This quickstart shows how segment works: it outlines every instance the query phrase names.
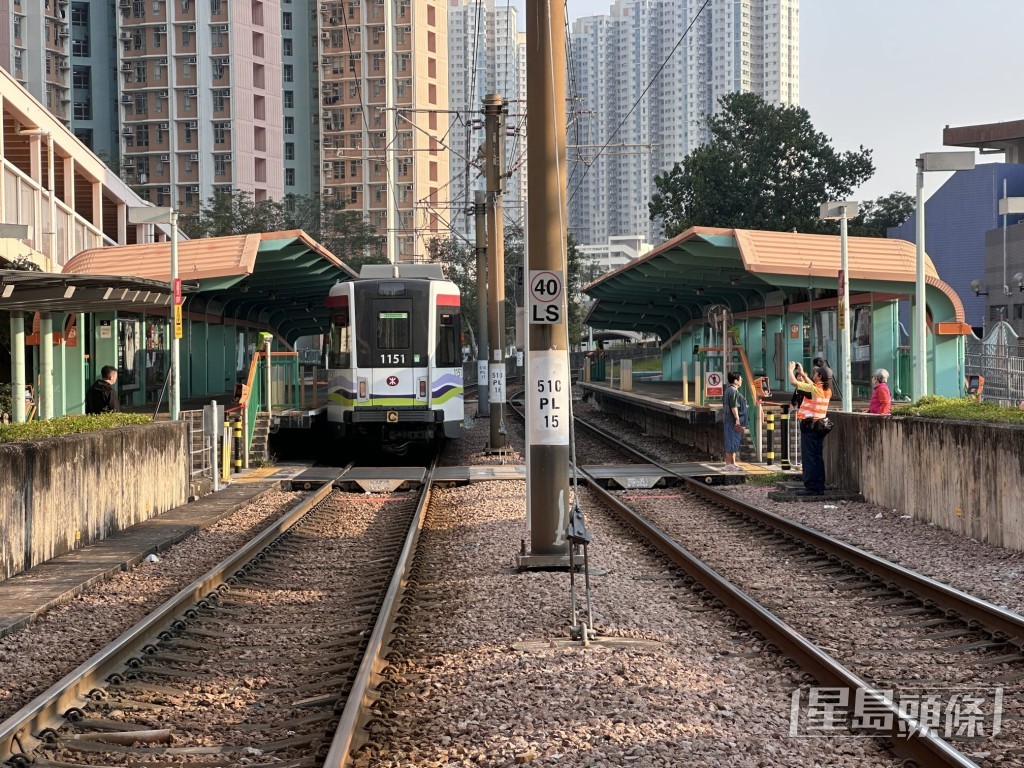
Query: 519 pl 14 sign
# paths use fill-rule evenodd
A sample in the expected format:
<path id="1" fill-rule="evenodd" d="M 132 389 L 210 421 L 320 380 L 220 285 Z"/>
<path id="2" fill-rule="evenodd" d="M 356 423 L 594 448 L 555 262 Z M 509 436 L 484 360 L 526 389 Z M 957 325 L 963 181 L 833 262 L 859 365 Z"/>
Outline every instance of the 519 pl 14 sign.
<path id="1" fill-rule="evenodd" d="M 562 271 L 544 270 L 530 270 L 529 295 L 530 324 L 553 324 L 562 322 L 562 303 L 564 280 Z"/>

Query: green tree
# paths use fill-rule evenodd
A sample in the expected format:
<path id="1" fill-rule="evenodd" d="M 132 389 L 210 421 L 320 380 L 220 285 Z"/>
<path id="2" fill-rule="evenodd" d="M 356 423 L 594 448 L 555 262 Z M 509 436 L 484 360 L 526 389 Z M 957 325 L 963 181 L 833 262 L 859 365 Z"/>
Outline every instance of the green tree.
<path id="1" fill-rule="evenodd" d="M 229 192 L 217 191 L 201 205 L 198 216 L 182 217 L 182 228 L 191 239 L 260 233 L 278 231 L 286 229 L 283 204 L 272 200 L 256 201 L 251 192 L 240 190 L 233 190 Z"/>
<path id="2" fill-rule="evenodd" d="M 247 191 L 234 190 L 230 192 L 217 192 L 202 205 L 197 216 L 182 217 L 182 229 L 191 239 L 301 229 L 345 262 L 357 272 L 363 263 L 382 263 L 387 260 L 379 248 L 382 240 L 359 212 L 346 210 L 343 203 L 334 198 L 318 195 L 289 195 L 281 201 L 270 200 L 258 201 Z"/>
<path id="3" fill-rule="evenodd" d="M 657 191 L 649 204 L 650 219 L 661 219 L 666 236 L 673 236 L 694 225 L 782 231 L 815 232 L 829 231 L 818 216 L 820 202 L 845 199 L 875 172 L 870 151 L 862 147 L 856 152 L 836 152 L 825 135 L 814 130 L 808 112 L 802 108 L 770 105 L 754 93 L 731 93 L 719 100 L 723 111 L 706 119 L 711 139 L 665 173 L 654 178 Z"/>
<path id="4" fill-rule="evenodd" d="M 285 229 L 302 229 L 308 234 L 345 262 L 358 273 L 363 264 L 384 263 L 388 260 L 383 252 L 384 240 L 359 212 L 347 210 L 343 202 L 333 196 L 327 197 L 315 194 L 310 196 L 290 195 L 286 197 L 283 204 Z"/>
<path id="5" fill-rule="evenodd" d="M 878 237 L 883 238 L 887 236 L 888 229 L 902 225 L 913 215 L 916 205 L 916 201 L 914 197 L 905 193 L 897 191 L 885 196 L 864 202 L 859 215 L 851 221 L 848 227 L 848 234 L 855 236 Z"/>

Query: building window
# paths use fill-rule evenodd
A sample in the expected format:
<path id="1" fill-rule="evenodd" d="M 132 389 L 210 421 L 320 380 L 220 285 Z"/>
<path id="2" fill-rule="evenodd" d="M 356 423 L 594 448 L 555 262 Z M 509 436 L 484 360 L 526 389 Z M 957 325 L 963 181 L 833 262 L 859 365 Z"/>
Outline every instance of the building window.
<path id="1" fill-rule="evenodd" d="M 283 38 L 282 43 L 282 52 L 284 56 L 293 56 L 293 40 L 290 38 Z"/>
<path id="2" fill-rule="evenodd" d="M 282 68 L 282 80 L 289 83 L 294 81 L 294 72 L 292 64 L 285 64 Z"/>
<path id="3" fill-rule="evenodd" d="M 218 154 L 214 156 L 214 166 L 215 174 L 221 176 L 225 175 L 227 172 L 228 155 L 224 154 Z"/>
<path id="4" fill-rule="evenodd" d="M 284 133 L 289 135 L 294 134 L 294 118 L 290 116 L 286 116 L 284 119 Z"/>
<path id="5" fill-rule="evenodd" d="M 283 100 L 284 107 L 289 109 L 294 108 L 294 92 L 289 90 L 284 91 Z"/>
<path id="6" fill-rule="evenodd" d="M 286 160 L 295 160 L 295 144 L 292 142 L 286 142 L 284 146 L 284 155 Z"/>
<path id="7" fill-rule="evenodd" d="M 289 168 L 285 170 L 285 186 L 295 186 L 295 169 Z"/>
<path id="8" fill-rule="evenodd" d="M 134 114 L 138 116 L 145 116 L 147 113 L 147 98 L 146 94 L 137 94 L 134 98 Z"/>
<path id="9" fill-rule="evenodd" d="M 282 30 L 287 31 L 291 31 L 293 28 L 293 14 L 290 12 L 284 12 L 282 15 Z"/>
<path id="10" fill-rule="evenodd" d="M 216 144 L 222 144 L 226 143 L 230 129 L 230 123 L 214 123 L 214 138 Z"/>

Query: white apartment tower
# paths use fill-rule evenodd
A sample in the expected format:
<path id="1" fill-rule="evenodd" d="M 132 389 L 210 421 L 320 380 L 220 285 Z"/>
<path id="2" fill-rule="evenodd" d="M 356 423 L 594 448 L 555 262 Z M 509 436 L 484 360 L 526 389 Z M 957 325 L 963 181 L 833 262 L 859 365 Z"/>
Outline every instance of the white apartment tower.
<path id="1" fill-rule="evenodd" d="M 506 222 L 521 226 L 525 218 L 525 97 L 525 33 L 518 32 L 518 10 L 510 4 L 495 5 L 494 0 L 452 0 L 448 13 L 449 95 L 452 113 L 448 140 L 450 161 L 450 220 L 452 229 L 473 243 L 475 230 L 473 215 L 466 210 L 474 204 L 475 192 L 487 189 L 482 156 L 485 134 L 483 121 L 482 102 L 485 95 L 496 93 L 502 97 L 506 106 L 505 167 L 511 176 L 506 178 L 503 193 L 503 209 Z"/>
<path id="2" fill-rule="evenodd" d="M 117 54 L 120 83 L 122 176 L 154 204 L 180 207 L 183 213 L 193 212 L 215 192 L 248 191 L 258 201 L 283 197 L 281 0 L 118 0 Z"/>
<path id="3" fill-rule="evenodd" d="M 667 171 L 707 139 L 704 118 L 718 108 L 719 97 L 732 92 L 755 92 L 774 105 L 799 104 L 799 0 L 713 0 L 701 11 L 704 0 L 617 0 L 608 15 L 585 17 L 573 23 L 569 93 L 578 98 L 579 117 L 569 127 L 570 157 L 579 160 L 571 166 L 568 186 L 570 224 L 573 236 L 582 244 L 606 243 L 615 236 L 642 235 L 655 244 L 663 240 L 659 224 L 649 219 L 648 204 L 654 191 L 653 177 Z"/>

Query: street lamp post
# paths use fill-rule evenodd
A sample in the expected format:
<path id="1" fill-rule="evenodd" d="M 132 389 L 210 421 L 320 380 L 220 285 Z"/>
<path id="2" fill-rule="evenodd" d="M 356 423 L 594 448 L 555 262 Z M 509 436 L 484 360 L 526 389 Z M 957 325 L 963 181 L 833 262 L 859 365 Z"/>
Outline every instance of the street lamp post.
<path id="1" fill-rule="evenodd" d="M 914 373 L 912 379 L 912 398 L 915 402 L 928 393 L 925 272 L 924 268 L 925 234 L 924 173 L 930 171 L 943 171 L 972 170 L 975 165 L 975 156 L 973 151 L 939 152 L 922 153 L 917 160 L 915 224 L 916 257 L 915 298 L 912 345 Z"/>
<path id="2" fill-rule="evenodd" d="M 180 417 L 180 347 L 179 343 L 182 333 L 181 304 L 181 285 L 178 273 L 178 213 L 174 208 L 154 206 L 150 207 L 129 207 L 128 212 L 129 222 L 133 224 L 169 224 L 171 229 L 170 275 L 173 292 L 173 310 L 172 321 L 173 325 L 170 348 L 170 366 L 171 382 L 169 402 L 170 406 L 170 418 L 177 421 Z"/>
<path id="3" fill-rule="evenodd" d="M 852 376 L 850 315 L 849 298 L 848 241 L 848 219 L 859 215 L 860 207 L 859 202 L 847 201 L 822 203 L 820 207 L 820 219 L 839 219 L 841 223 L 840 235 L 841 261 L 839 277 L 839 290 L 841 304 L 839 310 L 839 325 L 841 332 L 841 365 L 840 370 L 841 404 L 842 412 L 852 412 Z"/>

